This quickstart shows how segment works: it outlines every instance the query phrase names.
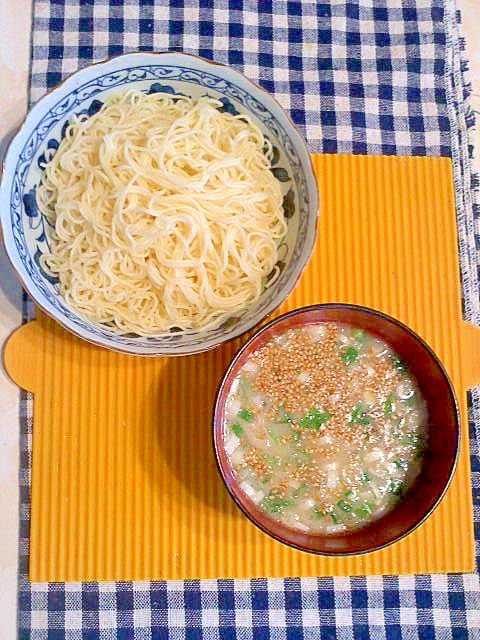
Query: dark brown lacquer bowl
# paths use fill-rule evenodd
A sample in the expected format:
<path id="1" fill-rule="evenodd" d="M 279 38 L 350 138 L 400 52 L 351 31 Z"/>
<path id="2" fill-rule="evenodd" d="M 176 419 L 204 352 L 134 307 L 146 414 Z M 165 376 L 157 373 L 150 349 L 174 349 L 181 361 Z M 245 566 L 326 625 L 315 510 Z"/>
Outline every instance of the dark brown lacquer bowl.
<path id="1" fill-rule="evenodd" d="M 213 426 L 214 447 L 220 474 L 234 501 L 251 521 L 270 536 L 292 547 L 317 554 L 332 555 L 354 555 L 378 550 L 399 540 L 414 530 L 432 513 L 444 495 L 454 473 L 459 447 L 460 428 L 459 413 L 452 385 L 441 363 L 427 344 L 409 328 L 395 319 L 373 309 L 347 304 L 322 304 L 297 309 L 271 321 L 254 334 L 236 355 L 225 374 L 219 388 L 214 409 Z M 327 321 L 345 323 L 370 332 L 388 343 L 406 364 L 416 380 L 426 402 L 429 416 L 428 437 L 422 469 L 415 483 L 393 510 L 382 518 L 362 529 L 349 533 L 322 535 L 305 533 L 291 529 L 272 519 L 255 505 L 241 490 L 233 474 L 224 448 L 223 427 L 225 404 L 232 382 L 252 352 L 263 346 L 272 338 L 289 330 L 306 324 Z"/>

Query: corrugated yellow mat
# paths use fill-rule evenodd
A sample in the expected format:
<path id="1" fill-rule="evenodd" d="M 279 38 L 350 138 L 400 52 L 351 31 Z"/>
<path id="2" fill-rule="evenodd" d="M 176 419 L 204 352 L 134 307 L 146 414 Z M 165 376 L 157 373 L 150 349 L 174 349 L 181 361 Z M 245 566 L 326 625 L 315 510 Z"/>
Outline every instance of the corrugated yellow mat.
<path id="1" fill-rule="evenodd" d="M 217 473 L 211 442 L 211 414 L 217 383 L 241 341 L 198 356 L 175 359 L 146 359 L 112 353 L 76 339 L 43 315 L 15 331 L 3 351 L 6 368 L 19 385 L 34 392 L 34 410 L 31 515 L 30 578 L 34 581 L 163 579 L 229 577 L 382 574 L 471 571 L 474 567 L 472 511 L 465 390 L 480 380 L 480 332 L 462 321 L 451 165 L 448 159 L 342 156 L 326 155 L 313 157 L 321 198 L 321 213 L 315 252 L 301 281 L 278 313 L 306 304 L 337 301 L 357 303 L 375 307 L 406 322 L 435 348 L 454 382 L 460 404 L 463 427 L 461 453 L 455 477 L 441 505 L 427 522 L 404 540 L 384 550 L 352 558 L 319 557 L 287 548 L 256 529 L 233 505 Z"/>

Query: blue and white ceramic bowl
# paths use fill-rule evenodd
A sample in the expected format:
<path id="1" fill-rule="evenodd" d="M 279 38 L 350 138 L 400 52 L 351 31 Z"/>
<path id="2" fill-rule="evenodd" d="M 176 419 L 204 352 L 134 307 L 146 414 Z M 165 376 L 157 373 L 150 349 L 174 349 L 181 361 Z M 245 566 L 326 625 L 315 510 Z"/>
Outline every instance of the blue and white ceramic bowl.
<path id="1" fill-rule="evenodd" d="M 93 343 L 119 351 L 142 355 L 179 355 L 195 353 L 214 347 L 247 331 L 260 322 L 284 300 L 294 287 L 308 260 L 314 244 L 318 204 L 316 183 L 305 143 L 288 117 L 274 98 L 233 69 L 190 55 L 166 52 L 127 54 L 78 71 L 37 103 L 31 110 L 10 146 L 6 155 L 0 192 L 1 220 L 6 251 L 25 288 L 38 306 L 72 332 Z M 281 275 L 273 286 L 265 291 L 258 302 L 240 314 L 229 319 L 216 329 L 176 333 L 159 337 L 143 337 L 130 334 L 119 335 L 100 325 L 95 325 L 81 317 L 66 304 L 59 292 L 57 282 L 41 270 L 38 257 L 48 249 L 45 221 L 36 208 L 35 195 L 43 167 L 56 151 L 67 123 L 72 114 L 95 113 L 109 95 L 132 88 L 153 92 L 181 93 L 195 98 L 206 95 L 220 99 L 228 111 L 248 114 L 269 138 L 277 150 L 272 171 L 281 183 L 284 196 L 284 208 L 289 227 L 288 236 L 280 248 Z"/>

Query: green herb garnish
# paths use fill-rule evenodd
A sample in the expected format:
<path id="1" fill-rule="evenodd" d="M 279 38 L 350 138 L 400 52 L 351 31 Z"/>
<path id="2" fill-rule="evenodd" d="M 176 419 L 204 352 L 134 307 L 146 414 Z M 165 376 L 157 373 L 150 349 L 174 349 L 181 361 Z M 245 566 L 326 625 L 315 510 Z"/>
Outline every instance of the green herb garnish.
<path id="1" fill-rule="evenodd" d="M 395 354 L 391 354 L 390 357 L 391 360 L 394 365 L 395 368 L 400 371 L 404 371 L 406 370 L 406 366 L 404 362 Z"/>
<path id="2" fill-rule="evenodd" d="M 293 490 L 292 496 L 295 500 L 299 498 L 305 494 L 308 488 L 306 483 L 302 483 L 294 492 Z"/>
<path id="3" fill-rule="evenodd" d="M 393 461 L 398 470 L 407 471 L 408 467 L 408 463 L 405 459 L 401 458 Z"/>
<path id="4" fill-rule="evenodd" d="M 295 464 L 297 468 L 303 465 L 307 465 L 311 460 L 311 455 L 308 453 L 300 449 L 291 451 L 289 455 L 289 461 Z"/>
<path id="5" fill-rule="evenodd" d="M 367 472 L 362 472 L 359 479 L 362 485 L 368 484 L 366 483 L 370 481 L 371 478 Z"/>
<path id="6" fill-rule="evenodd" d="M 237 416 L 243 420 L 247 422 L 251 422 L 252 421 L 254 417 L 253 413 L 244 408 L 243 408 L 238 412 Z"/>
<path id="7" fill-rule="evenodd" d="M 412 447 L 414 452 L 414 458 L 420 458 L 423 453 L 423 443 L 421 437 L 413 433 L 407 433 L 400 441 L 401 444 L 405 446 Z"/>
<path id="8" fill-rule="evenodd" d="M 300 436 L 297 432 L 292 430 L 291 435 L 290 435 L 292 443 L 297 444 L 300 442 Z"/>
<path id="9" fill-rule="evenodd" d="M 336 514 L 332 511 L 328 511 L 322 510 L 317 507 L 314 507 L 312 511 L 313 511 L 314 516 L 319 519 L 321 519 L 325 517 L 329 517 L 335 525 L 336 524 L 338 523 L 338 518 Z"/>
<path id="10" fill-rule="evenodd" d="M 352 511 L 352 507 L 351 503 L 345 500 L 342 499 L 337 502 L 337 507 L 342 511 L 347 513 Z"/>
<path id="11" fill-rule="evenodd" d="M 230 427 L 231 431 L 238 437 L 240 438 L 244 433 L 244 429 L 238 423 L 234 423 L 230 425 Z"/>
<path id="12" fill-rule="evenodd" d="M 268 466 L 272 468 L 277 468 L 281 467 L 282 462 L 280 457 L 276 456 L 273 456 L 267 453 L 266 452 L 263 456 L 263 457 Z"/>
<path id="13" fill-rule="evenodd" d="M 367 517 L 371 514 L 372 510 L 370 505 L 367 503 L 365 503 L 355 509 L 355 515 L 360 518 L 363 519 Z"/>
<path id="14" fill-rule="evenodd" d="M 368 416 L 364 408 L 361 403 L 358 403 L 353 410 L 349 420 L 349 424 L 355 424 L 367 425 L 371 424 L 371 420 Z"/>
<path id="15" fill-rule="evenodd" d="M 419 445 L 420 441 L 420 440 L 419 436 L 413 433 L 410 432 L 405 434 L 401 441 L 401 444 L 408 446 L 413 446 L 415 447 Z"/>
<path id="16" fill-rule="evenodd" d="M 397 438 L 399 438 L 402 434 L 401 430 L 402 424 L 404 420 L 403 418 L 392 418 L 391 422 L 392 428 L 392 435 Z"/>
<path id="17" fill-rule="evenodd" d="M 395 394 L 389 394 L 386 399 L 383 405 L 384 416 L 388 418 L 389 417 L 393 414 L 394 408 L 394 402 L 396 398 Z"/>
<path id="18" fill-rule="evenodd" d="M 292 504 L 291 500 L 290 500 L 276 496 L 268 495 L 261 501 L 260 506 L 266 511 L 271 514 L 277 514 L 282 513 L 284 509 L 288 507 Z"/>
<path id="19" fill-rule="evenodd" d="M 358 358 L 359 354 L 358 350 L 351 346 L 349 346 L 344 350 L 343 350 L 341 354 L 341 358 L 346 366 L 349 366 L 355 362 Z"/>
<path id="20" fill-rule="evenodd" d="M 248 403 L 250 402 L 252 389 L 251 390 L 252 383 L 249 378 L 241 377 L 239 385 L 239 394 L 242 401 Z"/>
<path id="21" fill-rule="evenodd" d="M 318 409 L 312 409 L 300 420 L 299 424 L 302 428 L 313 429 L 317 430 L 331 418 L 331 414 L 327 412 L 322 411 Z"/>
<path id="22" fill-rule="evenodd" d="M 363 343 L 365 339 L 365 332 L 362 330 L 358 328 L 353 328 L 351 332 L 351 335 L 353 339 L 360 343 Z"/>
<path id="23" fill-rule="evenodd" d="M 392 480 L 394 481 L 390 481 L 390 483 L 388 487 L 388 491 L 394 495 L 399 497 L 403 495 L 405 491 L 406 487 L 405 488 L 405 483 L 398 480 Z"/>

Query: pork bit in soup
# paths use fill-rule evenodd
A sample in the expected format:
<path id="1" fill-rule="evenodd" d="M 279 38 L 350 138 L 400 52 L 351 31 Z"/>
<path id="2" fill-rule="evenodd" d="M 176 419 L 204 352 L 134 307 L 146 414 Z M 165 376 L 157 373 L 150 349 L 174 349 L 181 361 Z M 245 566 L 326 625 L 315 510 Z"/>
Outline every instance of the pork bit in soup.
<path id="1" fill-rule="evenodd" d="M 225 449 L 241 489 L 261 509 L 283 524 L 305 532 L 324 534 L 356 530 L 389 512 L 412 484 L 420 470 L 426 437 L 427 419 L 425 404 L 414 379 L 400 359 L 387 344 L 372 334 L 348 325 L 323 322 L 289 330 L 269 342 L 250 356 L 234 380 L 227 399 L 224 427 Z"/>

